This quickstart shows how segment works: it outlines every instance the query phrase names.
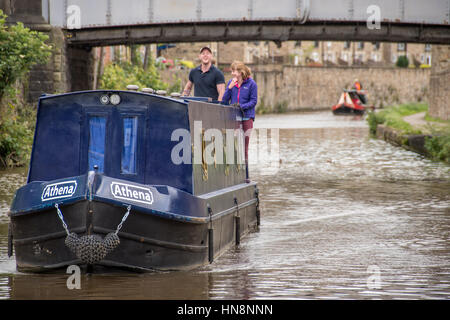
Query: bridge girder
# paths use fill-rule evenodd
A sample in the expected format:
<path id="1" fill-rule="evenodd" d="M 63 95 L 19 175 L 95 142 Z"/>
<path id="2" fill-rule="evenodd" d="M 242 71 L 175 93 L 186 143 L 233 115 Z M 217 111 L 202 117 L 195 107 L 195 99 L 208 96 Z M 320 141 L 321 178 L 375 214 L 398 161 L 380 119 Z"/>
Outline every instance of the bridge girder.
<path id="1" fill-rule="evenodd" d="M 337 22 L 333 23 L 325 22 L 311 22 L 304 24 L 275 21 L 265 22 L 239 22 L 157 24 L 108 27 L 100 27 L 66 30 L 69 46 L 101 46 L 127 44 L 166 43 L 216 41 L 224 42 L 233 41 L 262 41 L 266 40 L 278 42 L 292 40 L 363 41 L 427 43 L 432 44 L 450 44 L 450 26 L 442 25 L 403 24 L 381 23 L 380 29 L 369 29 L 365 22 L 356 23 Z"/>

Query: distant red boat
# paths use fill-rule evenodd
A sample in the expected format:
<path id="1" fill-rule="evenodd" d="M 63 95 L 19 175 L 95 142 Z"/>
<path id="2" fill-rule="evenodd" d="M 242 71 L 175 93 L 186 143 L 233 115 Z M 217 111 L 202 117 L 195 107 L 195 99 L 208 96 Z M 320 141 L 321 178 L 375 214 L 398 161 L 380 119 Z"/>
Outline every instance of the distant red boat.
<path id="1" fill-rule="evenodd" d="M 336 105 L 332 106 L 332 110 L 333 114 L 338 115 L 361 115 L 365 113 L 366 107 L 361 100 L 360 94 L 364 94 L 363 91 L 352 90 L 348 90 L 344 89 L 340 97 L 339 101 Z"/>

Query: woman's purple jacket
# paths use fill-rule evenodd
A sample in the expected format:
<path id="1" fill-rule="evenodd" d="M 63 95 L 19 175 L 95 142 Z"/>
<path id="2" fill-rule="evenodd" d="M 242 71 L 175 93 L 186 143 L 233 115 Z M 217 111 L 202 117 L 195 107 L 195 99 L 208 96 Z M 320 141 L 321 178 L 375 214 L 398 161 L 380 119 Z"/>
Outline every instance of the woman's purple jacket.
<path id="1" fill-rule="evenodd" d="M 227 83 L 225 92 L 222 100 L 222 104 L 229 105 L 239 103 L 241 107 L 244 111 L 244 117 L 251 118 L 255 119 L 255 107 L 257 103 L 257 83 L 251 78 L 246 79 L 238 89 L 236 85 L 231 89 L 227 88 L 232 80 Z M 238 94 L 239 96 L 239 101 L 238 100 Z"/>

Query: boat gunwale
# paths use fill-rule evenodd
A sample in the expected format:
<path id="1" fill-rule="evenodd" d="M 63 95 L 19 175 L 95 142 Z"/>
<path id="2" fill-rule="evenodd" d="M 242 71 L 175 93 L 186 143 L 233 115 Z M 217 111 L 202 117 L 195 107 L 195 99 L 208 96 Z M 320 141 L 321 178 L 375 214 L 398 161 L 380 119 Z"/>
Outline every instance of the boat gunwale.
<path id="1" fill-rule="evenodd" d="M 138 206 L 130 204 L 131 208 L 145 214 L 149 214 L 170 220 L 175 220 L 181 222 L 185 222 L 197 224 L 202 224 L 207 223 L 212 220 L 213 221 L 223 216 L 233 212 L 238 209 L 242 209 L 252 205 L 258 202 L 258 198 L 254 198 L 245 202 L 238 204 L 238 208 L 235 205 L 231 207 L 216 213 L 211 214 L 210 216 L 200 217 L 195 217 L 150 209 L 145 208 Z M 30 214 L 36 213 L 53 208 L 50 204 L 46 206 L 41 206 L 32 210 L 25 211 L 14 213 L 9 212 L 11 218 L 15 217 L 24 216 Z M 101 197 L 94 197 L 92 201 L 95 202 L 112 204 L 120 207 L 116 201 Z M 78 202 L 85 201 L 90 201 L 87 199 L 78 199 L 78 201 L 72 201 L 68 202 L 58 201 L 60 202 L 55 201 L 54 204 L 58 203 L 60 208 L 64 207 L 66 205 L 70 205 Z M 121 202 L 122 205 L 129 205 L 124 203 Z"/>

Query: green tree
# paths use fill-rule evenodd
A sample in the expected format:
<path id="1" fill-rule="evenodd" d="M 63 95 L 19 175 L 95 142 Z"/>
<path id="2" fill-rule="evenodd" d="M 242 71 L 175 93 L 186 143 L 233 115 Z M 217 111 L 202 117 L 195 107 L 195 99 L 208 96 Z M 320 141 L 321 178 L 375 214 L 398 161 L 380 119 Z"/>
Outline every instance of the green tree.
<path id="1" fill-rule="evenodd" d="M 399 56 L 397 60 L 396 65 L 397 67 L 406 68 L 409 66 L 409 61 L 407 57 L 408 56 Z"/>
<path id="2" fill-rule="evenodd" d="M 44 43 L 48 38 L 48 36 L 39 32 L 33 31 L 27 28 L 20 22 L 14 25 L 6 25 L 6 16 L 0 9 L 0 167 L 19 165 L 24 165 L 28 160 L 32 145 L 35 108 L 29 108 L 19 97 L 21 96 L 15 85 L 31 68 L 35 64 L 39 63 L 43 64 L 47 62 L 51 54 L 51 46 Z"/>
<path id="3" fill-rule="evenodd" d="M 16 25 L 6 26 L 6 16 L 0 9 L 0 102 L 5 93 L 13 91 L 12 87 L 18 79 L 30 70 L 33 65 L 38 63 L 42 64 L 46 64 L 51 54 L 51 47 L 44 42 L 49 38 L 45 34 L 26 28 L 20 21 Z"/>
<path id="4" fill-rule="evenodd" d="M 147 69 L 145 69 L 141 66 L 127 61 L 119 62 L 108 64 L 105 68 L 104 72 L 100 80 L 100 88 L 102 89 L 125 90 L 127 85 L 132 84 L 139 86 L 141 88 L 145 87 L 152 88 L 156 90 L 163 90 L 167 89 L 168 85 L 162 81 L 153 61 L 149 61 Z"/>

